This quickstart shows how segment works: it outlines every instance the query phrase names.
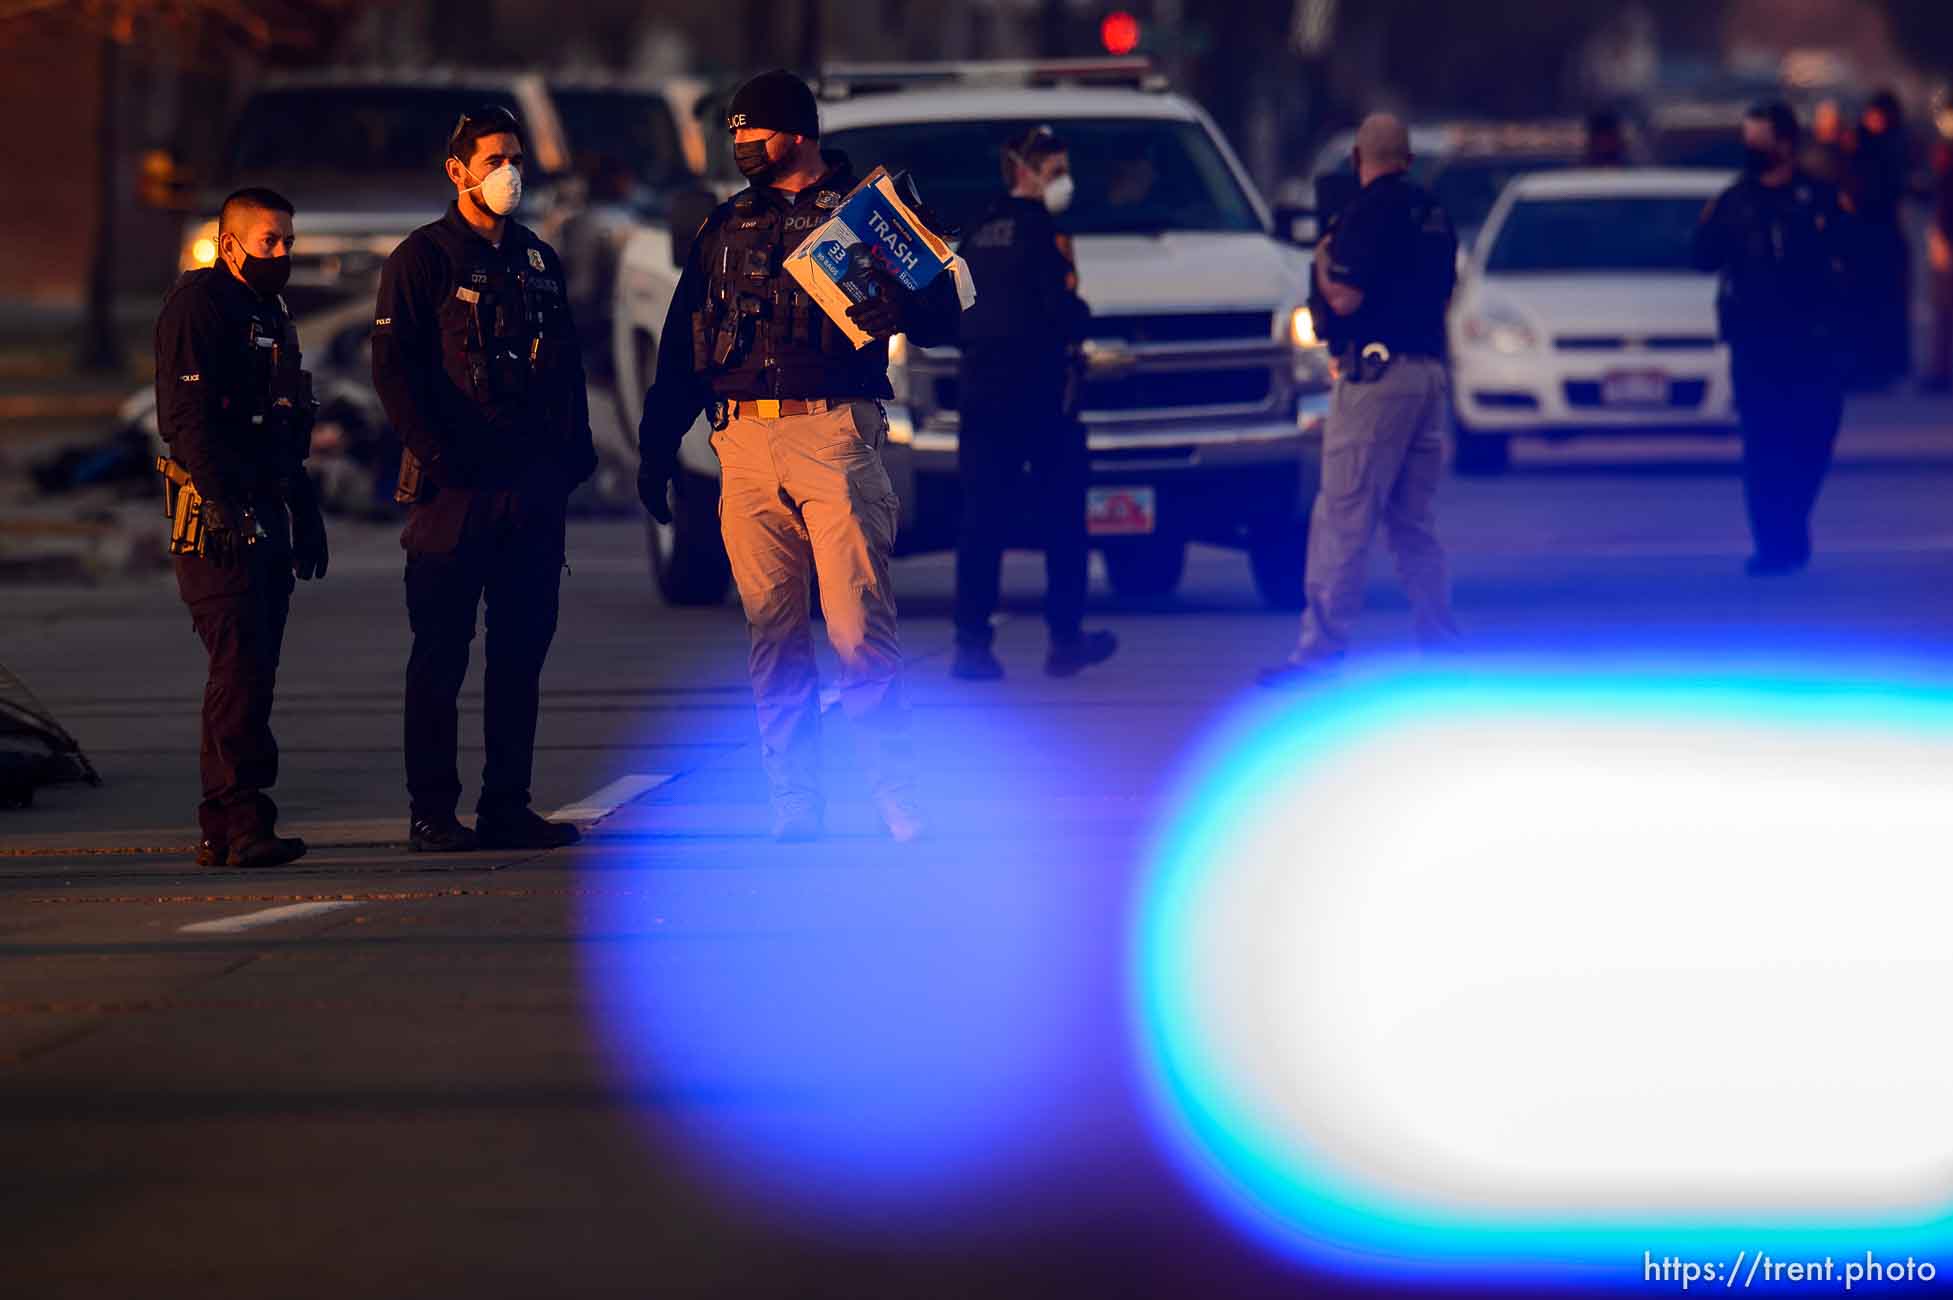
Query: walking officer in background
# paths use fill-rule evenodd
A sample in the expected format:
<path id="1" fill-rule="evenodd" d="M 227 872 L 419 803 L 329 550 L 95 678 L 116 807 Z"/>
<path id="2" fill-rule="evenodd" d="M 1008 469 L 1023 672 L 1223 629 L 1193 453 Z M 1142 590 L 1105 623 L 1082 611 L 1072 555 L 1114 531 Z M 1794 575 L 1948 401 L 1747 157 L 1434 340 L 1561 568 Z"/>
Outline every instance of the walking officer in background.
<path id="1" fill-rule="evenodd" d="M 738 89 L 727 111 L 737 165 L 752 184 L 707 218 L 690 253 L 667 320 L 640 430 L 640 494 L 651 515 L 667 523 L 679 443 L 701 411 L 709 407 L 721 477 L 721 530 L 752 638 L 749 663 L 777 839 L 805 841 L 823 832 L 818 684 L 810 628 L 810 578 L 817 575 L 828 635 L 841 661 L 840 701 L 854 728 L 878 810 L 894 838 L 911 841 L 925 829 L 913 792 L 907 715 L 900 684 L 901 653 L 889 567 L 899 507 L 879 453 L 887 440 L 888 338 L 899 331 L 922 347 L 954 341 L 961 304 L 950 274 L 939 275 L 919 294 L 877 270 L 878 292 L 849 309 L 849 317 L 872 338 L 859 350 L 782 268 L 786 257 L 833 213 L 858 180 L 847 157 L 820 149 L 817 106 L 810 88 L 788 72 L 756 76 Z"/>
<path id="2" fill-rule="evenodd" d="M 263 867 L 287 864 L 306 852 L 303 840 L 275 835 L 276 806 L 264 792 L 276 783 L 279 754 L 268 722 L 294 578 L 323 578 L 328 564 L 327 538 L 316 489 L 304 469 L 316 406 L 301 361 L 297 332 L 280 295 L 289 275 L 294 233 L 294 206 L 271 189 L 248 188 L 229 195 L 220 210 L 217 265 L 184 273 L 166 298 L 155 332 L 158 427 L 172 454 L 160 460 L 172 522 L 171 547 L 178 586 L 209 659 L 201 732 L 200 865 Z"/>
<path id="3" fill-rule="evenodd" d="M 1088 561 L 1086 514 L 1088 463 L 1086 433 L 1075 413 L 1077 351 L 1089 321 L 1089 309 L 1079 295 L 1070 242 L 1053 220 L 1069 206 L 1074 186 L 1065 145 L 1049 126 L 1038 126 L 1004 146 L 1002 164 L 1007 190 L 980 219 L 958 250 L 983 291 L 962 320 L 958 452 L 963 512 L 957 559 L 954 676 L 976 680 L 1001 679 L 1004 669 L 992 651 L 991 617 L 998 603 L 1001 561 L 1011 523 L 1017 518 L 1026 464 L 1032 471 L 1036 517 L 1044 543 L 1047 577 L 1045 614 L 1050 640 L 1046 673 L 1066 677 L 1112 656 L 1118 643 L 1110 631 L 1082 631 Z"/>
<path id="4" fill-rule="evenodd" d="M 388 257 L 380 287 L 373 340 L 373 380 L 404 446 L 399 498 L 407 503 L 405 593 L 413 639 L 406 677 L 404 735 L 412 847 L 418 851 L 553 848 L 579 840 L 575 826 L 544 820 L 529 807 L 541 670 L 556 627 L 569 493 L 595 469 L 581 356 L 557 253 L 511 216 L 520 202 L 525 161 L 519 124 L 505 109 L 489 108 L 461 116 L 450 135 L 445 170 L 457 193 L 443 218 L 416 230 Z M 478 610 L 485 602 L 484 769 L 473 832 L 458 821 L 458 695 L 465 679 Z"/>
<path id="5" fill-rule="evenodd" d="M 1447 382 L 1443 362 L 1445 310 L 1455 283 L 1457 243 L 1449 218 L 1433 197 L 1407 177 L 1411 156 L 1407 131 L 1395 117 L 1377 113 L 1362 121 L 1352 161 L 1362 187 L 1315 250 L 1311 310 L 1334 358 L 1337 378 L 1323 439 L 1321 485 L 1311 516 L 1306 567 L 1306 606 L 1298 644 L 1286 661 L 1261 673 L 1264 686 L 1304 682 L 1348 653 L 1350 622 L 1361 607 L 1371 541 L 1380 522 L 1385 530 L 1411 603 L 1420 644 L 1435 649 L 1457 641 L 1445 559 L 1435 532 L 1434 496 L 1442 472 Z"/>
<path id="6" fill-rule="evenodd" d="M 1699 269 L 1720 273 L 1718 308 L 1721 335 L 1730 348 L 1733 389 L 1743 435 L 1744 490 L 1755 550 L 1746 567 L 1752 576 L 1780 575 L 1802 569 L 1811 559 L 1810 517 L 1839 432 L 1853 312 L 1848 263 L 1854 233 L 1837 188 L 1798 169 L 1798 122 L 1787 103 L 1756 105 L 1741 125 L 1746 155 L 1744 176 L 1706 207 L 1694 237 L 1694 260 Z"/>

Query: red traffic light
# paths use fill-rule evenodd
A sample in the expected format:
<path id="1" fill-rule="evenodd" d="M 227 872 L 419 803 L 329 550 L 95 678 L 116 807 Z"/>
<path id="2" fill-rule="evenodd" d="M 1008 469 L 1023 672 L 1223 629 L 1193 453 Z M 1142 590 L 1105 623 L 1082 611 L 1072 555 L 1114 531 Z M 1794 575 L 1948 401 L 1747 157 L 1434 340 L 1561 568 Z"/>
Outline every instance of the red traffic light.
<path id="1" fill-rule="evenodd" d="M 1141 32 L 1139 20 L 1128 11 L 1113 11 L 1104 17 L 1100 25 L 1100 36 L 1103 47 L 1109 54 L 1121 56 L 1131 54 L 1139 45 Z"/>

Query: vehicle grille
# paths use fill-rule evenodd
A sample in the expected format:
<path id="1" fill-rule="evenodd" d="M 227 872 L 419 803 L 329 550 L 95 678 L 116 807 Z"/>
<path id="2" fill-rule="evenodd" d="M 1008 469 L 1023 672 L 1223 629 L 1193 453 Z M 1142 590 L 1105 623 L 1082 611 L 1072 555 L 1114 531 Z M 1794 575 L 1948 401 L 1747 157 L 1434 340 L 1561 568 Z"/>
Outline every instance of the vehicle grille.
<path id="1" fill-rule="evenodd" d="M 1473 401 L 1478 405 L 1489 408 L 1537 410 L 1539 404 L 1537 399 L 1532 393 L 1513 391 L 1501 391 L 1475 390 L 1472 394 Z"/>
<path id="2" fill-rule="evenodd" d="M 1707 382 L 1700 379 L 1673 380 L 1669 392 L 1668 409 L 1690 409 L 1700 407 L 1706 395 Z M 1602 409 L 1601 383 L 1592 381 L 1568 381 L 1565 385 L 1566 401 L 1570 407 L 1589 409 Z M 1630 410 L 1638 408 L 1626 406 L 1614 406 L 1607 409 Z"/>
<path id="3" fill-rule="evenodd" d="M 1599 351 L 1622 350 L 1632 346 L 1657 351 L 1713 350 L 1718 340 L 1712 335 L 1657 335 L 1638 338 L 1618 335 L 1564 335 L 1554 338 L 1555 348 L 1562 351 Z"/>
<path id="4" fill-rule="evenodd" d="M 1272 381 L 1270 369 L 1264 367 L 1179 371 L 1142 372 L 1116 378 L 1087 380 L 1080 405 L 1085 412 L 1121 412 L 1170 408 L 1251 405 L 1267 401 Z"/>
<path id="5" fill-rule="evenodd" d="M 1088 338 L 1139 343 L 1169 343 L 1247 340 L 1265 342 L 1273 336 L 1274 321 L 1272 313 L 1264 311 L 1143 315 L 1118 315 L 1093 317 L 1088 328 Z"/>
<path id="6" fill-rule="evenodd" d="M 1270 399 L 1274 379 L 1268 366 L 1189 370 L 1143 371 L 1086 381 L 1080 406 L 1084 414 L 1115 413 L 1166 409 L 1261 405 Z M 956 375 L 941 376 L 934 382 L 934 410 L 960 410 L 960 384 Z"/>
<path id="7" fill-rule="evenodd" d="M 1094 464 L 1114 464 L 1132 462 L 1154 463 L 1172 461 L 1192 461 L 1197 453 L 1196 445 L 1179 443 L 1134 447 L 1106 448 L 1093 450 L 1091 457 Z"/>

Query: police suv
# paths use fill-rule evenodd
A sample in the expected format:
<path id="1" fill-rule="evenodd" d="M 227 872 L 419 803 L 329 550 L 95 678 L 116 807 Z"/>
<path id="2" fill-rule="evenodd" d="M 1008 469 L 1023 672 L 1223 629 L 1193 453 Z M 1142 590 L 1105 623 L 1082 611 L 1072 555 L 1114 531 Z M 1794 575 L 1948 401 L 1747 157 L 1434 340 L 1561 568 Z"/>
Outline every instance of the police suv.
<path id="1" fill-rule="evenodd" d="M 1145 59 L 1086 61 L 830 67 L 821 77 L 823 148 L 843 151 L 862 174 L 877 165 L 912 172 L 925 202 L 946 225 L 967 229 L 1001 189 L 1000 146 L 1032 125 L 1050 123 L 1068 144 L 1077 192 L 1059 226 L 1073 235 L 1082 295 L 1092 310 L 1080 404 L 1092 454 L 1087 523 L 1115 591 L 1132 596 L 1164 595 L 1177 587 L 1190 541 L 1245 549 L 1260 594 L 1277 607 L 1300 607 L 1307 517 L 1315 491 L 1329 379 L 1306 306 L 1308 255 L 1276 237 L 1277 221 L 1214 124 L 1194 103 L 1168 92 Z M 959 525 L 957 359 L 954 348 L 915 348 L 899 335 L 891 344 L 888 469 L 902 503 L 898 554 L 952 548 Z M 716 603 L 729 584 L 717 519 L 717 465 L 702 419 L 681 444 L 674 526 L 652 525 L 651 564 L 665 598 L 675 604 Z M 665 227 L 647 226 L 626 245 L 618 280 L 614 346 L 621 414 L 634 429 L 688 241 Z M 1020 541 L 1034 545 L 1037 520 L 1025 518 Z"/>

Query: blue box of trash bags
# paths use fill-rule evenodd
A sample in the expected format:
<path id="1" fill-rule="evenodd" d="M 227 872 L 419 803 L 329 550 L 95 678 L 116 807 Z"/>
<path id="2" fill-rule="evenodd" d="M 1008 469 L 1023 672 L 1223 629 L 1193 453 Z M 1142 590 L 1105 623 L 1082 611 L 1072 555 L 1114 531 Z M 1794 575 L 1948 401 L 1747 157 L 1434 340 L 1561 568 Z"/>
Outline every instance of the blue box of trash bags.
<path id="1" fill-rule="evenodd" d="M 832 217 L 809 235 L 787 260 L 784 267 L 859 349 L 871 338 L 846 316 L 849 308 L 880 290 L 870 268 L 876 266 L 911 291 L 920 292 L 945 271 L 953 276 L 963 308 L 975 300 L 969 273 L 946 242 L 927 226 L 900 194 L 901 186 L 884 168 L 878 167 L 838 204 Z"/>

